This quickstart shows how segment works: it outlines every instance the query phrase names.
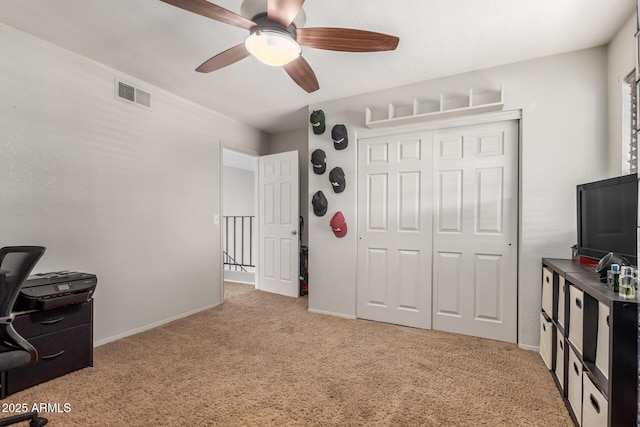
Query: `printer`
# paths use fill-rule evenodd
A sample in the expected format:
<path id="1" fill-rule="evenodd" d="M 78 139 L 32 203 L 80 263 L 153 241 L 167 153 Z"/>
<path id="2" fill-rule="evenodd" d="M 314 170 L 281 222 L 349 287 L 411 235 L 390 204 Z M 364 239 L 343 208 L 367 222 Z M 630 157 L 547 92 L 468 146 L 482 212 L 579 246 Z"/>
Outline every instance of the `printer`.
<path id="1" fill-rule="evenodd" d="M 91 299 L 95 290 L 97 283 L 97 278 L 94 274 L 68 271 L 59 271 L 56 272 L 33 274 L 24 282 L 13 309 L 14 311 L 43 310 L 47 310 L 64 306 L 85 302 Z"/>

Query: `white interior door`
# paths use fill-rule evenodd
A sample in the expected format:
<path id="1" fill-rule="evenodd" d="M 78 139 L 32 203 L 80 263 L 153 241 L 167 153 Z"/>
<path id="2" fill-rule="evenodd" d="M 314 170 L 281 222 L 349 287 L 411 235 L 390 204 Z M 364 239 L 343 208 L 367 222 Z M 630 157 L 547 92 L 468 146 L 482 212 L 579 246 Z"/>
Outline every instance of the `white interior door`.
<path id="1" fill-rule="evenodd" d="M 444 130 L 434 132 L 435 204 L 433 283 L 433 328 L 440 330 L 511 342 L 517 341 L 517 287 L 518 125 L 518 121 L 504 121 Z"/>
<path id="2" fill-rule="evenodd" d="M 362 139 L 358 140 L 358 237 L 357 317 L 415 327 L 431 328 L 431 297 L 432 179 L 432 155 L 430 133 Z"/>
<path id="3" fill-rule="evenodd" d="M 258 178 L 259 206 L 258 216 L 259 220 L 259 259 L 258 270 L 259 274 L 258 289 L 265 291 L 295 297 L 299 296 L 299 188 L 298 151 L 289 152 L 263 156 L 259 158 Z"/>

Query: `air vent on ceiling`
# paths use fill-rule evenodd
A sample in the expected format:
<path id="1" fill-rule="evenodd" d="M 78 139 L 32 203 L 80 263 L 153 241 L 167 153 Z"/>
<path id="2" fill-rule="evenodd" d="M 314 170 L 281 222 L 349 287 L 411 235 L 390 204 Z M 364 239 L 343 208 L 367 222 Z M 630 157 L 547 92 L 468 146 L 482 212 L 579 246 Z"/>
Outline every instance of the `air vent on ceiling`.
<path id="1" fill-rule="evenodd" d="M 142 90 L 141 90 L 121 81 L 116 81 L 116 93 L 118 98 L 124 100 L 136 103 L 145 107 L 151 108 L 151 101 L 150 103 L 151 94 Z"/>

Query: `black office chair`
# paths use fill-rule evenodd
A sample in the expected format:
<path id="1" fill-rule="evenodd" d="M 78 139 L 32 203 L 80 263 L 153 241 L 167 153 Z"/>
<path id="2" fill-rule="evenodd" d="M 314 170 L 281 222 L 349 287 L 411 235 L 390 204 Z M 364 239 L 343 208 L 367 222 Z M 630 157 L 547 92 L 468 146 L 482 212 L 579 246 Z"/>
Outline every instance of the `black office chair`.
<path id="1" fill-rule="evenodd" d="M 34 267 L 46 250 L 42 246 L 13 246 L 0 248 L 0 371 L 3 371 L 36 363 L 38 359 L 37 351 L 30 343 L 16 332 L 12 324 L 14 318 L 12 310 L 23 283 L 28 277 Z M 38 416 L 37 410 L 29 413 L 20 414 L 6 418 L 0 420 L 0 427 L 16 424 L 21 422 L 30 421 L 30 427 L 40 427 L 47 424 L 47 419 Z"/>

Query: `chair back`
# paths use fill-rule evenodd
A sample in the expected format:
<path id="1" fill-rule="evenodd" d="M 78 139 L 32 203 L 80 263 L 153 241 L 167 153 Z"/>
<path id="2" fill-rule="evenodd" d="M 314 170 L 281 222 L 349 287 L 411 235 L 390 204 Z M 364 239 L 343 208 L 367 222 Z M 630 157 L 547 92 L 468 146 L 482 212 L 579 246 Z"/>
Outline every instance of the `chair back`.
<path id="1" fill-rule="evenodd" d="M 10 315 L 23 283 L 28 277 L 34 267 L 44 253 L 46 249 L 40 246 L 9 246 L 0 248 L 0 316 L 8 316 Z"/>

